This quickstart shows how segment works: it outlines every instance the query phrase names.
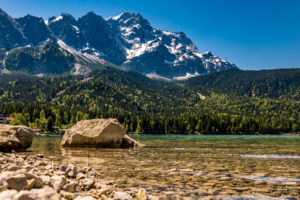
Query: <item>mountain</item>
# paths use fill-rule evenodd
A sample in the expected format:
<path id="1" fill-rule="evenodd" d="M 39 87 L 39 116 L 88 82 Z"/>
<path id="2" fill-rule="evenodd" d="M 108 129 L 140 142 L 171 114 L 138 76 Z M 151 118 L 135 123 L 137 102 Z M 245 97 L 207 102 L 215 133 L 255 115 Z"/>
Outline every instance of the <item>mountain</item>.
<path id="1" fill-rule="evenodd" d="M 17 21 L 6 13 L 0 8 L 0 48 L 4 48 L 5 50 L 9 50 L 13 48 L 27 44 L 28 41 L 26 37 L 23 33 L 21 28 Z"/>
<path id="2" fill-rule="evenodd" d="M 122 63 L 122 68 L 139 72 L 145 74 L 154 73 L 168 78 L 172 78 L 180 76 L 185 76 L 188 74 L 204 74 L 212 72 L 236 68 L 236 66 L 217 57 L 213 56 L 211 52 L 201 54 L 191 40 L 182 32 L 178 33 L 167 31 L 162 31 L 152 27 L 150 23 L 139 14 L 129 13 L 122 13 L 121 15 L 107 19 L 108 24 L 109 23 L 119 31 L 123 41 L 124 48 L 126 52 L 126 60 Z"/>
<path id="3" fill-rule="evenodd" d="M 151 25 L 142 15 L 133 13 L 123 13 L 118 16 L 105 19 L 91 11 L 77 20 L 69 14 L 63 13 L 57 17 L 52 17 L 45 21 L 40 17 L 28 15 L 22 18 L 14 19 L 7 14 L 2 10 L 0 10 L 0 48 L 4 48 L 8 55 L 17 48 L 37 47 L 41 50 L 43 44 L 50 41 L 59 45 L 59 47 L 72 54 L 76 58 L 70 71 L 76 74 L 86 74 L 92 71 L 96 68 L 106 66 L 119 66 L 119 68 L 128 71 L 135 71 L 141 73 L 150 77 L 174 79 L 182 79 L 208 73 L 236 68 L 236 66 L 212 54 L 211 52 L 201 53 L 189 38 L 182 32 L 178 33 L 167 31 L 163 31 L 152 27 Z M 31 61 L 23 60 L 29 58 L 20 56 L 18 63 L 30 63 Z M 37 61 L 33 67 L 38 67 L 34 70 L 31 69 L 26 71 L 37 72 L 41 67 Z M 57 69 L 52 72 L 59 73 L 64 72 L 66 68 L 62 69 Z M 6 65 L 5 57 L 3 65 L 6 69 L 10 69 Z M 20 68 L 24 69 L 27 66 L 21 66 L 15 70 Z"/>

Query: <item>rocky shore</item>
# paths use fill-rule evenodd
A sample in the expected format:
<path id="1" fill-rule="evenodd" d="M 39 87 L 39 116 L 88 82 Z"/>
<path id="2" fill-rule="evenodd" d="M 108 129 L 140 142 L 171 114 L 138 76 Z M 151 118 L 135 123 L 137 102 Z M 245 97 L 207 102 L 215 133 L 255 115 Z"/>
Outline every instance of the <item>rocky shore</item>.
<path id="1" fill-rule="evenodd" d="M 70 163 L 67 165 L 60 165 L 54 162 L 40 154 L 33 156 L 24 155 L 15 153 L 4 153 L 0 152 L 0 199 L 3 200 L 80 200 L 112 199 L 121 200 L 129 200 L 133 199 L 140 200 L 153 200 L 158 199 L 157 197 L 149 196 L 145 190 L 141 188 L 137 193 L 127 193 L 116 190 L 113 182 L 108 182 L 97 177 L 99 175 L 93 168 L 87 167 L 80 169 Z"/>

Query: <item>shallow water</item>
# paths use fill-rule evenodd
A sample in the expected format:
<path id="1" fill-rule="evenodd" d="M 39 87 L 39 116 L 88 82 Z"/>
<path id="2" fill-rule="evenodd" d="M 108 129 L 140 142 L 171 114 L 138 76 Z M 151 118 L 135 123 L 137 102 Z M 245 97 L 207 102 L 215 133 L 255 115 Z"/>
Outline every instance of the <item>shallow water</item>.
<path id="1" fill-rule="evenodd" d="M 139 149 L 90 149 L 86 148 L 68 149 L 60 149 L 59 144 L 61 137 L 35 137 L 32 146 L 29 150 L 31 154 L 40 153 L 51 156 L 58 162 L 64 163 L 73 162 L 79 166 L 91 166 L 99 171 L 101 178 L 115 181 L 119 189 L 135 191 L 142 187 L 146 189 L 152 195 L 160 196 L 164 199 L 200 199 L 204 198 L 217 199 L 230 196 L 259 199 L 264 198 L 278 197 L 290 199 L 300 199 L 300 136 L 295 136 L 134 136 L 135 139 L 147 145 L 146 147 Z"/>

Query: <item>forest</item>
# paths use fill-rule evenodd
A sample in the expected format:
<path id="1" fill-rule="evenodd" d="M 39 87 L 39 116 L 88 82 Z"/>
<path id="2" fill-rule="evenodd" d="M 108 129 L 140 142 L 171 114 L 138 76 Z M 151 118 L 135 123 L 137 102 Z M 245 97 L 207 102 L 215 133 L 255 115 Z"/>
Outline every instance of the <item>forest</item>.
<path id="1" fill-rule="evenodd" d="M 96 118 L 117 118 L 124 127 L 128 133 L 145 134 L 265 134 L 296 133 L 300 131 L 300 69 L 292 69 L 252 71 L 233 70 L 215 73 L 197 77 L 184 81 L 162 81 L 152 80 L 140 74 L 133 72 L 127 72 L 111 69 L 92 72 L 89 77 L 71 75 L 38 77 L 22 73 L 0 74 L 0 113 L 16 118 L 10 123 L 15 125 L 20 124 L 52 132 L 68 128 L 80 120 Z"/>

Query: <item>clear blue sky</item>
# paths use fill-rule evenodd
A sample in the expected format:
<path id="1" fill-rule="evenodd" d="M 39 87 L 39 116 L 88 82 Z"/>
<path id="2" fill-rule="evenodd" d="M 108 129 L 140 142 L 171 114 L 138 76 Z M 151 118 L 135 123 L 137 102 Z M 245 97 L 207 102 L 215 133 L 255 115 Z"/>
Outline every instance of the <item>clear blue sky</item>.
<path id="1" fill-rule="evenodd" d="M 234 63 L 242 69 L 263 69 L 300 67 L 300 0 L 50 0 L 0 0 L 0 7 L 14 17 L 20 17 L 29 13 L 33 15 L 40 16 L 46 19 L 51 16 L 57 16 L 64 12 L 70 13 L 77 18 L 85 14 L 89 11 L 93 11 L 105 18 L 117 15 L 122 12 L 135 12 L 140 13 L 149 20 L 152 25 L 157 28 L 179 32 L 180 31 L 185 32 L 187 36 L 191 38 L 201 52 L 211 50 L 214 54 Z"/>

